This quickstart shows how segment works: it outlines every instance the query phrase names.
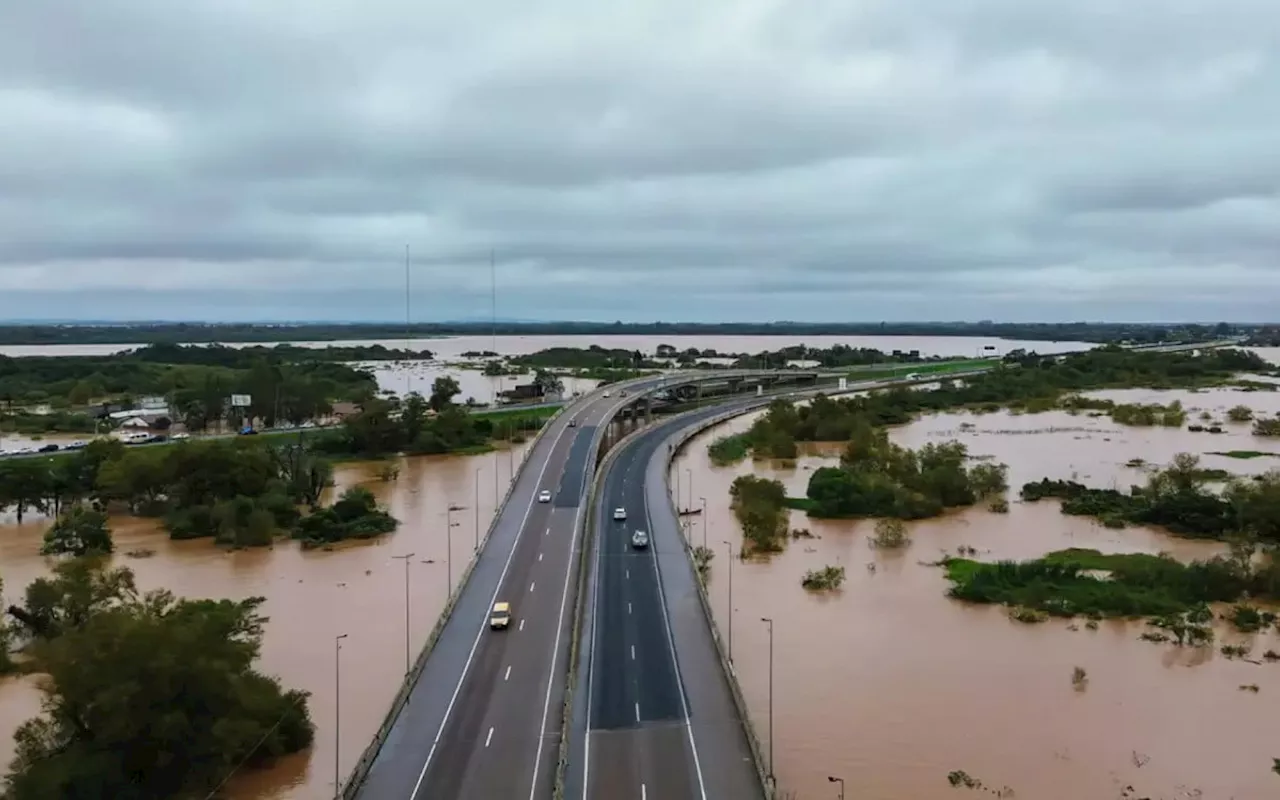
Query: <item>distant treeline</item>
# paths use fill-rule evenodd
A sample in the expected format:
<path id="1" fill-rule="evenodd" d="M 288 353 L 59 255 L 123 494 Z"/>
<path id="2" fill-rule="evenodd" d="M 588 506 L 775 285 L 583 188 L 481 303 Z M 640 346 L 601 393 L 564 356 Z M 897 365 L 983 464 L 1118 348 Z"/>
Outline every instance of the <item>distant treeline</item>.
<path id="1" fill-rule="evenodd" d="M 1251 333 L 1261 326 L 1220 323 L 1216 325 L 1116 323 L 1002 323 L 986 321 L 982 322 L 738 323 L 687 323 L 499 322 L 495 327 L 489 323 L 421 323 L 407 327 L 397 324 L 212 324 L 190 323 L 51 325 L 0 325 L 0 345 L 210 343 L 365 340 L 477 335 L 547 335 L 744 336 L 918 336 L 993 337 L 1026 341 L 1155 342 Z"/>

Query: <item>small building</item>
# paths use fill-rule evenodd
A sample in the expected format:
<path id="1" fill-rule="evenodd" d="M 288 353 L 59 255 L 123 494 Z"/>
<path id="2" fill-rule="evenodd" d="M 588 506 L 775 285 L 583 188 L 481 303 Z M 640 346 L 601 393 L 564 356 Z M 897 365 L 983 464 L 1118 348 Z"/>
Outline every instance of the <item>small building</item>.
<path id="1" fill-rule="evenodd" d="M 545 393 L 543 386 L 537 383 L 515 385 L 513 389 L 501 391 L 499 396 L 502 403 L 519 403 L 542 398 Z"/>

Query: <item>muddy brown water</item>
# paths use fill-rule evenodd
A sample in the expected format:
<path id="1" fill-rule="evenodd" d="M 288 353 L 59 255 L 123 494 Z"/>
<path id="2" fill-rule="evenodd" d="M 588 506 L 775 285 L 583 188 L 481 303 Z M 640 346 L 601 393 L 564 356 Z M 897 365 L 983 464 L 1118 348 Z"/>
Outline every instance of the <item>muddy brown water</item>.
<path id="1" fill-rule="evenodd" d="M 341 725 L 340 774 L 345 778 L 380 724 L 405 672 L 405 563 L 392 557 L 412 552 L 409 583 L 411 648 L 415 656 L 426 640 L 446 600 L 448 573 L 446 537 L 450 505 L 463 507 L 452 514 L 452 578 L 456 585 L 473 552 L 476 528 L 483 537 L 491 519 L 496 496 L 503 495 L 527 445 L 474 457 L 416 457 L 397 460 L 401 470 L 398 480 L 384 483 L 378 475 L 383 463 L 345 464 L 336 469 L 334 493 L 356 483 L 367 486 L 401 523 L 399 530 L 372 543 L 356 543 L 330 550 L 305 551 L 288 541 L 269 548 L 226 553 L 207 541 L 172 542 L 152 521 L 125 517 L 113 520 L 117 553 L 114 563 L 134 569 L 141 589 L 167 588 L 185 597 L 236 598 L 265 595 L 264 613 L 269 616 L 259 668 L 280 677 L 286 686 L 311 691 L 310 710 L 318 731 L 312 751 L 284 760 L 270 769 L 238 776 L 230 785 L 233 800 L 309 800 L 332 797 L 335 744 L 335 635 L 347 634 L 341 654 Z M 4 580 L 4 604 L 18 602 L 27 583 L 49 571 L 37 550 L 48 520 L 30 519 L 19 527 L 10 517 L 0 531 L 0 575 Z M 0 765 L 8 765 L 13 753 L 12 731 L 40 710 L 35 678 L 0 679 Z M 122 554 L 144 548 L 155 551 L 151 557 L 132 558 Z"/>
<path id="2" fill-rule="evenodd" d="M 753 719 L 768 752 L 768 632 L 760 617 L 774 618 L 774 748 L 779 788 L 802 800 L 837 797 L 829 776 L 844 777 L 847 797 L 863 800 L 949 800 L 993 794 L 949 786 L 946 774 L 962 769 L 996 791 L 1012 787 L 1016 797 L 1040 800 L 1110 800 L 1132 785 L 1139 797 L 1256 800 L 1280 797 L 1280 777 L 1271 772 L 1272 758 L 1280 757 L 1280 665 L 1227 660 L 1214 649 L 1178 648 L 1138 641 L 1142 624 L 1105 620 L 1095 632 L 1057 620 L 1037 626 L 1011 622 L 999 608 L 970 606 L 949 600 L 941 569 L 922 565 L 964 544 L 977 548 L 981 559 L 1030 558 L 1064 547 L 1090 547 L 1109 552 L 1168 552 L 1183 560 L 1220 553 L 1219 544 L 1178 539 L 1154 529 L 1108 530 L 1085 519 L 1061 515 L 1055 502 L 1017 503 L 1016 487 L 1039 477 L 1076 478 L 1093 486 L 1126 485 L 1144 480 L 1143 471 L 1124 466 L 1133 457 L 1159 463 L 1182 451 L 1261 449 L 1243 424 L 1220 436 L 1118 426 L 1108 420 L 1055 412 L 1035 416 L 940 414 L 893 431 L 893 440 L 911 446 L 954 438 L 1010 466 L 1011 512 L 1000 516 L 977 508 L 908 526 L 914 543 L 902 553 L 881 553 L 868 548 L 873 521 L 817 521 L 793 512 L 792 528 L 808 528 L 817 538 L 795 540 L 769 561 L 733 562 L 733 646 L 736 666 Z M 716 469 L 706 457 L 706 445 L 716 437 L 751 424 L 748 417 L 699 436 L 675 465 L 683 497 L 708 498 L 706 541 L 716 552 L 708 591 L 721 634 L 729 632 L 727 540 L 736 553 L 741 533 L 728 508 L 728 488 L 736 475 L 755 474 L 781 479 L 793 495 L 802 495 L 813 469 L 833 463 L 839 446 L 810 446 L 793 470 L 759 462 Z M 1279 395 L 1217 391 L 1121 395 L 1218 410 L 1242 403 L 1258 408 L 1278 405 Z M 824 596 L 800 588 L 803 572 L 833 564 L 847 567 L 845 587 Z M 1217 643 L 1253 642 L 1253 659 L 1268 649 L 1280 650 L 1280 635 L 1243 636 L 1219 626 Z M 1244 473 L 1280 465 L 1280 460 L 1205 457 L 1205 464 Z M 703 521 L 695 515 L 688 522 L 693 543 L 703 543 Z M 1089 674 L 1083 692 L 1071 685 L 1075 665 Z M 1258 684 L 1257 694 L 1238 687 Z"/>

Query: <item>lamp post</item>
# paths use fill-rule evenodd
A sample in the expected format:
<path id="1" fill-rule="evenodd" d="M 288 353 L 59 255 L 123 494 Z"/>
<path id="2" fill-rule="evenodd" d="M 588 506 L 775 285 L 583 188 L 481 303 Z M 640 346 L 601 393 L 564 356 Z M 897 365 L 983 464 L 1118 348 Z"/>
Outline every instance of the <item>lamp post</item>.
<path id="1" fill-rule="evenodd" d="M 474 503 L 474 538 L 475 536 L 474 549 L 478 554 L 479 546 L 479 531 L 480 509 L 479 510 L 480 494 L 479 485 L 481 468 L 477 467 L 475 471 L 474 494 L 475 492 Z"/>
<path id="2" fill-rule="evenodd" d="M 828 781 L 830 782 L 839 784 L 839 792 L 838 796 L 839 800 L 844 800 L 845 796 L 845 783 L 843 778 L 836 776 L 828 776 Z"/>
<path id="3" fill-rule="evenodd" d="M 692 506 L 693 492 L 693 484 L 692 469 L 686 469 L 685 472 L 688 479 L 688 494 L 687 494 L 689 505 Z M 691 539 L 691 529 L 688 523 L 683 528 L 687 539 Z"/>
<path id="4" fill-rule="evenodd" d="M 704 551 L 707 547 L 707 526 L 708 520 L 707 501 L 705 497 L 699 497 L 702 509 L 703 533 L 703 545 Z"/>
<path id="5" fill-rule="evenodd" d="M 446 515 L 447 524 L 446 529 L 446 554 L 447 576 L 447 585 L 446 598 L 452 595 L 453 588 L 452 577 L 452 568 L 451 547 L 452 529 L 455 524 L 453 521 L 453 514 L 456 509 L 451 502 L 447 508 Z"/>
<path id="6" fill-rule="evenodd" d="M 413 552 L 398 556 L 392 556 L 393 559 L 403 560 L 404 566 L 404 578 L 405 624 L 405 675 L 409 673 L 410 667 L 410 560 L 417 554 Z"/>
<path id="7" fill-rule="evenodd" d="M 768 625 L 769 641 L 769 687 L 768 691 L 769 745 L 768 772 L 771 783 L 776 787 L 776 777 L 774 773 L 774 721 L 773 704 L 774 628 L 774 621 L 770 618 L 763 617 L 760 619 Z"/>
<path id="8" fill-rule="evenodd" d="M 334 799 L 338 800 L 341 791 L 340 776 L 340 744 L 341 740 L 340 733 L 341 716 L 340 689 L 340 663 L 341 641 L 347 638 L 347 634 L 335 635 L 335 743 L 334 766 Z"/>
<path id="9" fill-rule="evenodd" d="M 732 571 L 733 551 L 731 542 L 725 540 L 721 543 L 726 544 L 728 561 L 728 604 L 729 608 L 728 615 L 728 656 L 731 664 L 733 660 L 733 655 L 732 638 L 734 610 L 732 596 L 733 580 Z"/>

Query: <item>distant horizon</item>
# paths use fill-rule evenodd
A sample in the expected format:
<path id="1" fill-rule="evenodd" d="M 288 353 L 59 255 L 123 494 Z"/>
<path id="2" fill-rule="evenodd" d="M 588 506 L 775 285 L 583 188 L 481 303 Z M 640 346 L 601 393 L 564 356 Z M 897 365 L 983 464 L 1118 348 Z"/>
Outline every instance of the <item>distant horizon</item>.
<path id="1" fill-rule="evenodd" d="M 0 320 L 0 327 L 135 327 L 158 326 L 233 327 L 376 327 L 380 328 L 457 327 L 473 328 L 493 325 L 508 326 L 569 326 L 590 327 L 605 326 L 625 328 L 661 326 L 680 326 L 731 327 L 740 326 L 819 327 L 914 326 L 1064 326 L 1083 325 L 1150 327 L 1185 326 L 1213 326 L 1224 323 L 1231 326 L 1262 327 L 1280 324 L 1275 322 L 1220 319 L 1198 320 L 1128 320 L 1084 319 L 1063 321 L 986 319 L 978 320 L 909 319 L 897 320 L 822 320 L 810 321 L 788 320 L 738 320 L 720 321 L 674 320 L 623 321 L 613 320 L 499 318 L 495 319 L 481 318 L 445 320 L 397 321 L 363 319 L 233 320 L 201 319 L 99 319 L 43 318 Z"/>

